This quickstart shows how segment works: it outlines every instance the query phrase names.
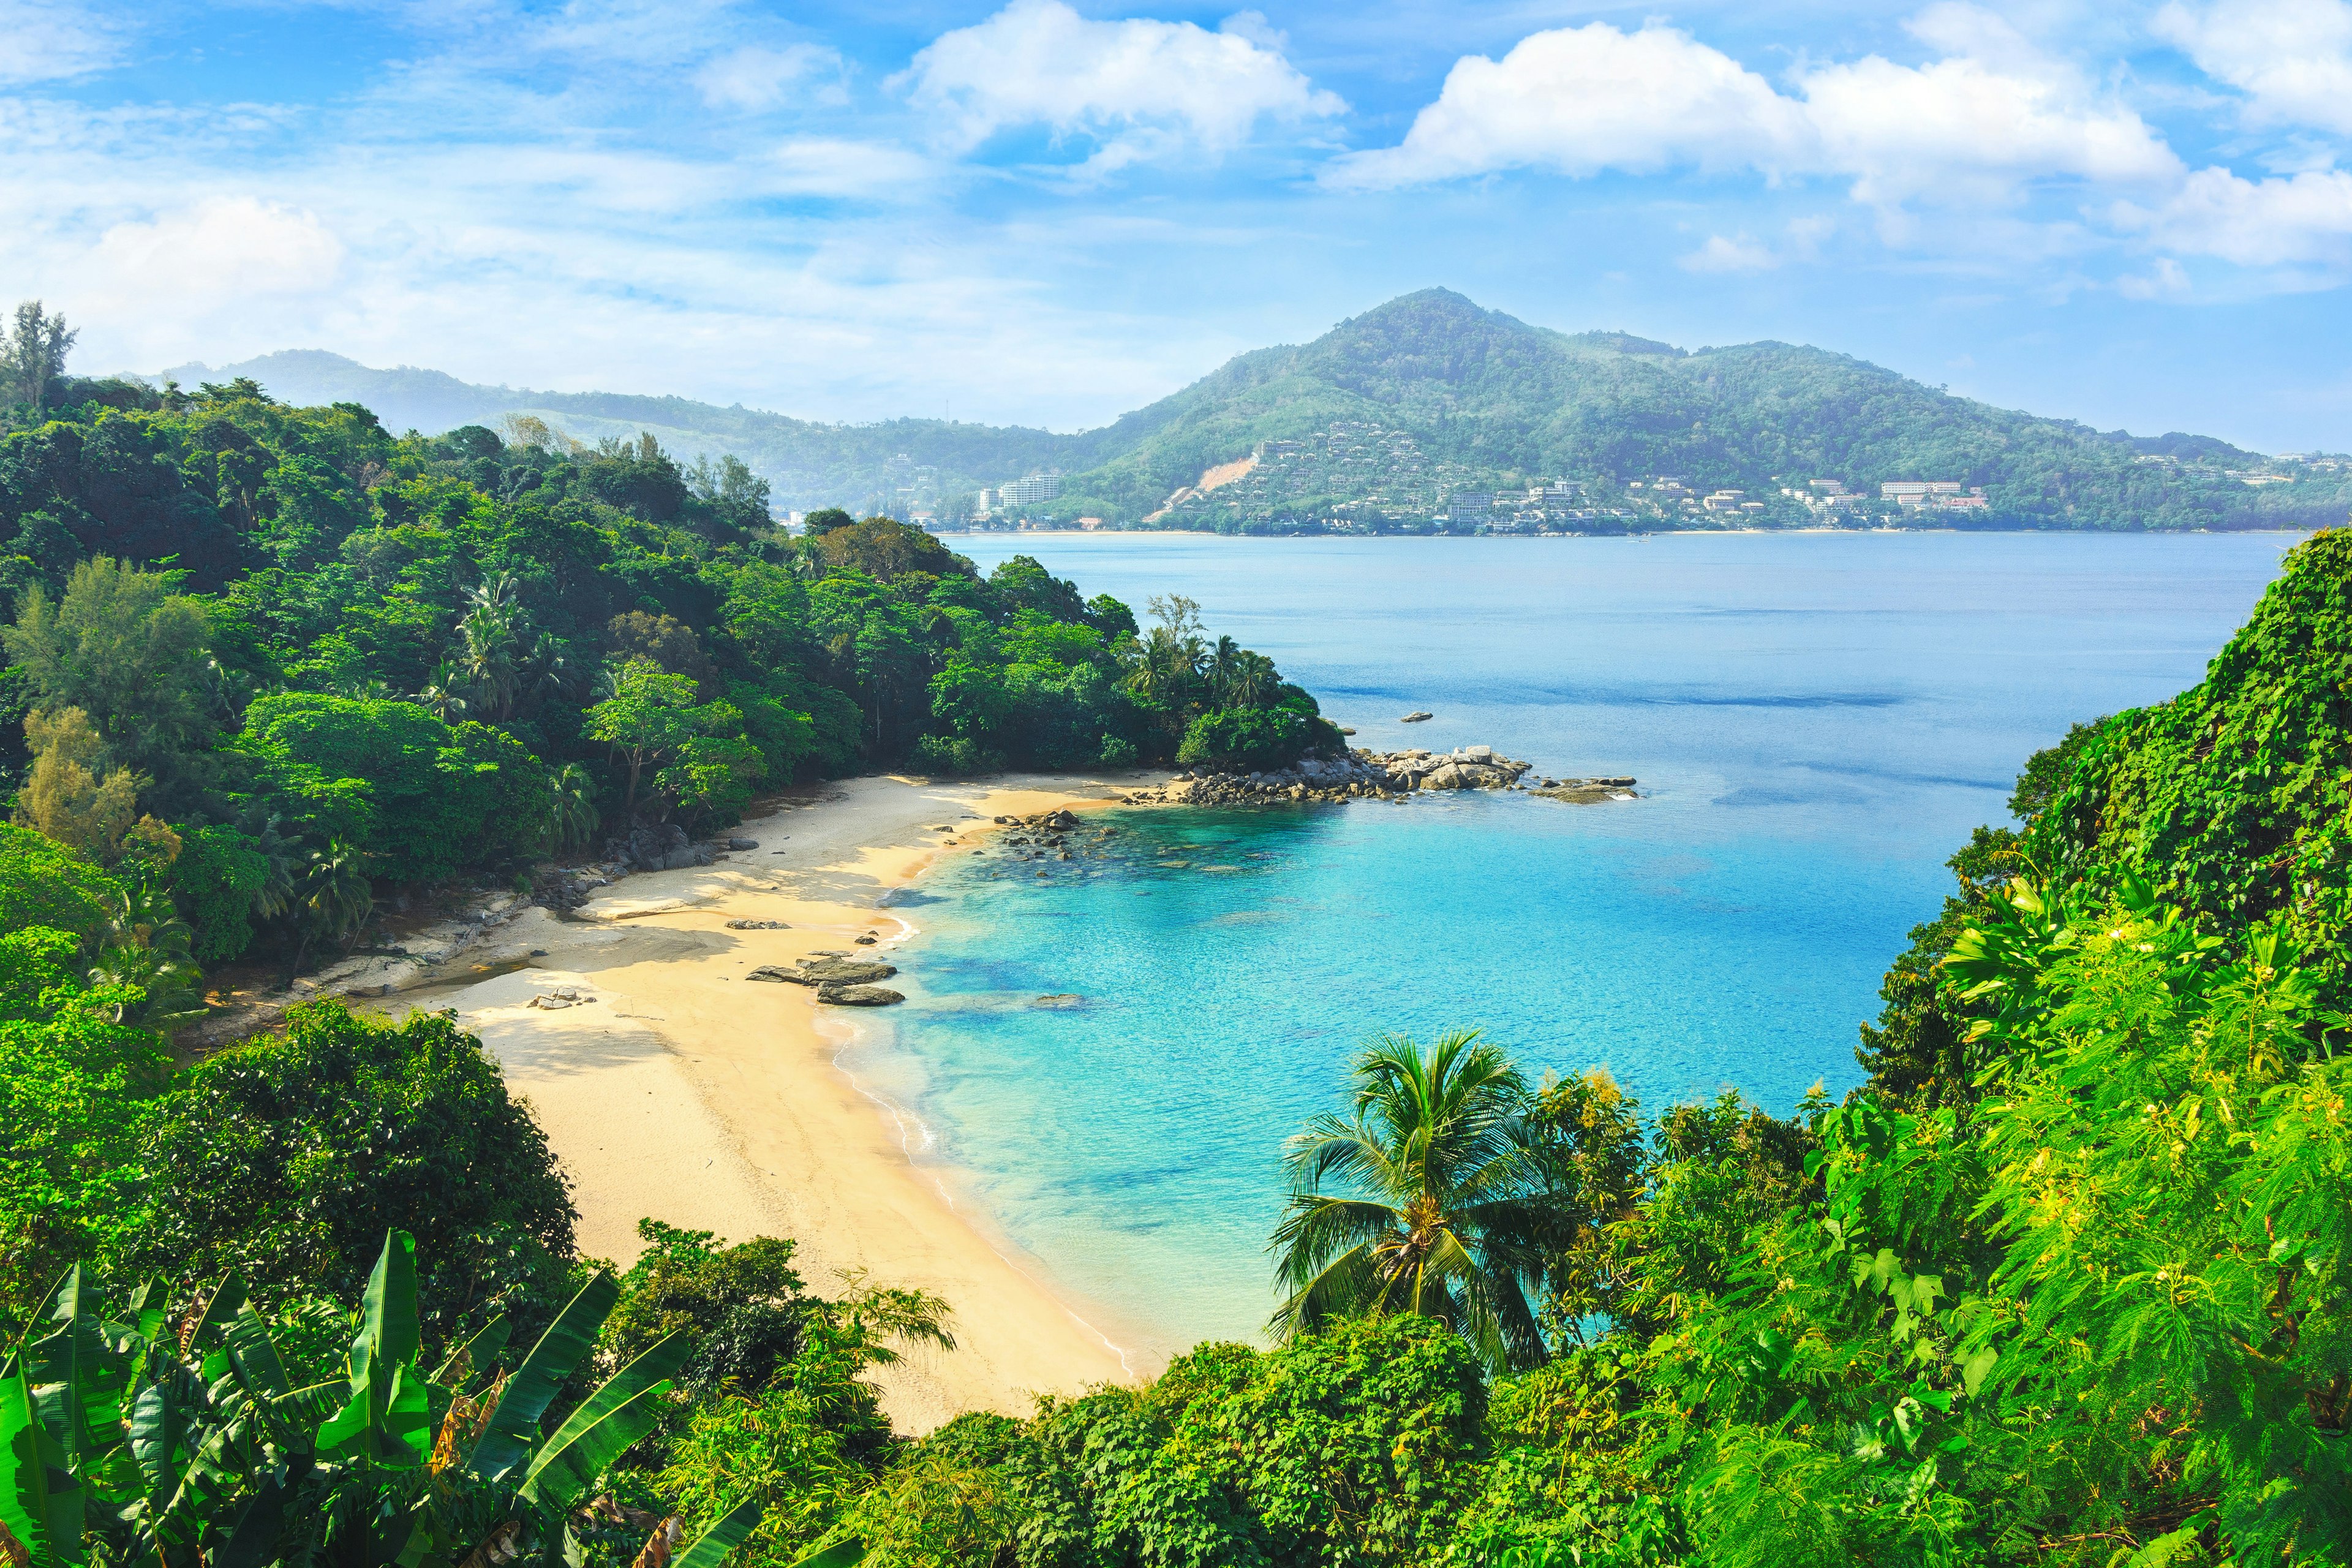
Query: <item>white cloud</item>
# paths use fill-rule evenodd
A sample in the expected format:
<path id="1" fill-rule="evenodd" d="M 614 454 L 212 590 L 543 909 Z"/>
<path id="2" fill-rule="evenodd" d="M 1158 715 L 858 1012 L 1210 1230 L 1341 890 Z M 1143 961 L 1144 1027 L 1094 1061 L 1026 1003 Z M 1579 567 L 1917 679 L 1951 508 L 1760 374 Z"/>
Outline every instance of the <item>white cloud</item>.
<path id="1" fill-rule="evenodd" d="M 119 22 L 108 20 L 81 6 L 50 0 L 0 0 L 0 86 L 61 80 L 86 75 L 112 64 L 119 56 L 121 40 Z"/>
<path id="2" fill-rule="evenodd" d="M 2248 94 L 2243 113 L 2253 123 L 2304 125 L 2352 133 L 2352 5 L 2343 0 L 2224 0 L 2197 8 L 2175 1 L 2160 10 L 2153 24 L 2158 36 L 2180 47 L 2206 75 Z"/>
<path id="3" fill-rule="evenodd" d="M 1816 160 L 1813 132 L 1800 106 L 1781 97 L 1763 78 L 1676 29 L 1653 23 L 1630 35 L 1604 22 L 1532 34 L 1498 61 L 1481 56 L 1464 57 L 1450 71 L 1436 102 L 1420 111 L 1400 147 L 1350 154 L 1336 162 L 1332 184 L 1381 188 L 1517 167 L 1540 167 L 1579 176 L 1612 169 L 1641 174 L 1680 164 L 1709 169 L 1759 168 L 1769 173 L 1809 166 Z"/>
<path id="4" fill-rule="evenodd" d="M 709 59 L 695 74 L 695 82 L 707 104 L 753 111 L 770 110 L 784 100 L 789 89 L 829 68 L 838 72 L 841 58 L 832 49 L 803 43 L 775 48 L 754 45 L 741 47 Z"/>
<path id="5" fill-rule="evenodd" d="M 1336 115 L 1346 107 L 1334 94 L 1315 88 L 1281 53 L 1255 38 L 1247 14 L 1235 19 L 1243 30 L 1210 32 L 1194 25 L 1146 19 L 1090 21 L 1059 0 L 1016 0 L 982 23 L 944 34 L 916 55 L 907 71 L 895 79 L 918 110 L 939 118 L 943 139 L 967 152 L 1005 129 L 1040 124 L 1059 136 L 1086 135 L 1101 144 L 1092 162 L 1103 169 L 1192 147 L 1217 156 L 1246 143 L 1263 120 L 1292 123 Z"/>
<path id="6" fill-rule="evenodd" d="M 2169 181 L 2183 172 L 2171 150 L 2135 112 L 2117 104 L 2097 102 L 2071 75 L 1997 68 L 1973 58 L 1952 58 L 1913 68 L 1874 56 L 1851 64 L 1823 68 L 1801 78 L 1807 114 L 1820 137 L 1824 169 L 1853 176 L 1855 199 L 1880 205 L 1918 199 L 1995 205 L 2030 182 L 2059 178 L 2105 184 Z"/>
<path id="7" fill-rule="evenodd" d="M 2249 181 L 2224 168 L 2206 168 L 2189 176 L 2171 198 L 2153 207 L 2119 203 L 2111 215 L 2119 228 L 2144 231 L 2158 247 L 2184 254 L 2207 255 L 2250 268 L 2352 263 L 2352 172 L 2311 170 L 2290 177 Z"/>
<path id="8" fill-rule="evenodd" d="M 1680 265 L 1686 270 L 1704 273 L 1721 273 L 1770 269 L 1779 267 L 1781 258 L 1768 247 L 1743 234 L 1732 238 L 1714 234 L 1696 250 L 1680 258 Z"/>
<path id="9" fill-rule="evenodd" d="M 1499 61 L 1472 56 L 1456 62 L 1436 102 L 1423 110 L 1400 146 L 1338 159 L 1330 180 L 1344 186 L 1394 186 L 1517 167 L 1546 167 L 1574 175 L 1687 167 L 1704 171 L 1752 170 L 1771 178 L 1805 174 L 1849 178 L 1855 199 L 1881 205 L 1919 199 L 1989 204 L 2011 199 L 2027 183 L 2060 177 L 2100 182 L 2167 181 L 2181 172 L 2168 147 L 2131 110 L 2102 97 L 2070 69 L 2043 57 L 2004 22 L 1969 5 L 1937 5 L 1915 20 L 1913 30 L 1948 57 L 1918 68 L 1875 57 L 1801 71 L 1787 94 L 1712 47 L 1655 22 L 1628 35 L 1605 22 L 1532 35 Z"/>
<path id="10" fill-rule="evenodd" d="M 89 259 L 100 294 L 145 310 L 173 300 L 194 305 L 317 291 L 335 282 L 344 258 L 344 247 L 315 215 L 247 197 L 211 199 L 143 221 L 120 222 L 102 233 Z"/>

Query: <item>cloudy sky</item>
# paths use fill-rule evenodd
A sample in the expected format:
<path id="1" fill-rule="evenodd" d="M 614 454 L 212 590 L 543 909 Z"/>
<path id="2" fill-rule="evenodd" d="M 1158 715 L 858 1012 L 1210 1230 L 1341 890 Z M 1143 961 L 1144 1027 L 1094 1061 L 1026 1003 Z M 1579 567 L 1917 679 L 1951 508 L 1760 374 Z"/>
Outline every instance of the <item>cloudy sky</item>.
<path id="1" fill-rule="evenodd" d="M 1397 293 L 1439 284 L 1548 327 L 1622 329 L 1693 346 L 1779 337 L 1844 351 L 1998 403 L 2145 432 L 2185 427 L 2267 449 L 2352 448 L 2352 4 L 2345 0 L 2029 0 L 2028 4 L 1589 5 L 1534 0 L 1366 0 L 1255 9 L 1017 0 L 1003 5 L 447 0 L 188 5 L 0 1 L 0 301 L 38 295 L 83 327 L 75 369 L 147 368 L 305 346 L 520 385 L 675 393 L 832 419 L 925 414 L 1081 428 L 1160 395 L 1248 347 L 1303 340 Z"/>

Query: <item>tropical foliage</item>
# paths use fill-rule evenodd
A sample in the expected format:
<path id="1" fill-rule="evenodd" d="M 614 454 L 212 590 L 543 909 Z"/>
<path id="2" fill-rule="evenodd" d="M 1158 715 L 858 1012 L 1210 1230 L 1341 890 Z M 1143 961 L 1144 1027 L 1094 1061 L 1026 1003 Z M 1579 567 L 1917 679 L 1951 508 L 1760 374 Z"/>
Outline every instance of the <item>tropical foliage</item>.
<path id="1" fill-rule="evenodd" d="M 12 781 L 15 819 L 100 868 L 132 867 L 170 895 L 189 928 L 188 960 L 218 964 L 259 946 L 295 962 L 356 944 L 383 896 L 475 873 L 504 880 L 541 855 L 591 853 L 641 822 L 673 820 L 699 834 L 735 821 L 759 790 L 883 764 L 954 772 L 1195 762 L 1286 763 L 1339 739 L 1267 660 L 1203 634 L 1195 610 L 1145 635 L 1129 610 L 1017 558 L 984 577 L 930 534 L 883 517 L 822 516 L 801 536 L 774 525 L 765 487 L 737 461 L 678 463 L 649 436 L 583 447 L 534 420 L 396 437 L 359 404 L 288 407 L 243 380 L 187 392 L 67 377 L 49 360 L 70 347 L 44 317 L 20 325 L 17 360 L 47 365 L 26 426 L 0 436 L 0 616 L 12 678 L 0 694 L 0 768 Z"/>

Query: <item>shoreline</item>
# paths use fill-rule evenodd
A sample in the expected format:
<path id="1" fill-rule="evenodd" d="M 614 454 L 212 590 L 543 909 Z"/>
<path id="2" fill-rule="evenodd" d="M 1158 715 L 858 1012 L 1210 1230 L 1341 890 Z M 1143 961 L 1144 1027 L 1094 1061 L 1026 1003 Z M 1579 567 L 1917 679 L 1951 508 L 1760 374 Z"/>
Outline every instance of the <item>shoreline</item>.
<path id="1" fill-rule="evenodd" d="M 761 845 L 708 866 L 636 874 L 603 889 L 569 921 L 535 908 L 513 921 L 478 956 L 494 973 L 404 992 L 373 1005 L 390 1016 L 449 1007 L 499 1060 L 511 1089 L 529 1100 L 573 1186 L 581 1252 L 625 1266 L 642 1249 L 635 1227 L 641 1215 L 739 1242 L 761 1234 L 793 1238 L 797 1269 L 815 1294 L 837 1295 L 845 1272 L 945 1296 L 957 1350 L 912 1349 L 872 1375 L 896 1428 L 916 1436 L 968 1409 L 1026 1415 L 1035 1395 L 1138 1379 L 1147 1357 L 1116 1342 L 1114 1315 L 1062 1289 L 937 1167 L 919 1163 L 912 1113 L 866 1084 L 843 1058 L 859 1047 L 859 1027 L 803 986 L 747 982 L 748 971 L 874 937 L 873 956 L 886 959 L 920 929 L 883 901 L 944 858 L 996 833 L 993 816 L 1112 805 L 1158 774 L 1118 778 L 1014 776 L 967 784 L 886 776 L 835 782 L 731 830 Z M 782 921 L 778 929 L 730 929 L 729 921 Z"/>

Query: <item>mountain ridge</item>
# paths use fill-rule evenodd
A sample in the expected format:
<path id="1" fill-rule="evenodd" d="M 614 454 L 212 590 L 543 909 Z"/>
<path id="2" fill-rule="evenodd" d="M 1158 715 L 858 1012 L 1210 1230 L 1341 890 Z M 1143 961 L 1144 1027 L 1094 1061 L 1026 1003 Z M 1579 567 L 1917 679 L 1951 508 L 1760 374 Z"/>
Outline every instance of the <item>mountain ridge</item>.
<path id="1" fill-rule="evenodd" d="M 840 425 L 667 395 L 483 386 L 419 366 L 376 370 L 323 350 L 290 350 L 218 368 L 192 363 L 165 374 L 186 379 L 248 375 L 289 402 L 364 402 L 394 427 L 435 432 L 512 413 L 539 415 L 589 440 L 648 431 L 684 455 L 732 453 L 770 480 L 782 505 L 966 515 L 974 491 L 1040 468 L 1063 471 L 1062 495 L 1022 509 L 1048 522 L 1087 517 L 1243 530 L 1429 525 L 1451 494 L 1564 480 L 1625 500 L 1632 480 L 1674 475 L 1699 493 L 1724 487 L 1772 497 L 1770 522 L 1803 515 L 1780 490 L 1826 478 L 1871 494 L 1886 479 L 1946 479 L 1977 488 L 1988 499 L 1978 520 L 2042 527 L 2306 526 L 2341 519 L 2347 481 L 2298 471 L 2249 486 L 2242 473 L 2266 460 L 2216 438 L 2175 432 L 2146 438 L 1972 401 L 1837 351 L 1770 340 L 1689 350 L 1614 328 L 1569 332 L 1524 321 L 1447 289 L 1428 288 L 1350 316 L 1311 342 L 1247 351 L 1177 391 L 1091 430 L 1074 433 L 911 418 Z M 1284 444 L 1297 447 L 1243 484 L 1176 500 L 1206 472 Z"/>

